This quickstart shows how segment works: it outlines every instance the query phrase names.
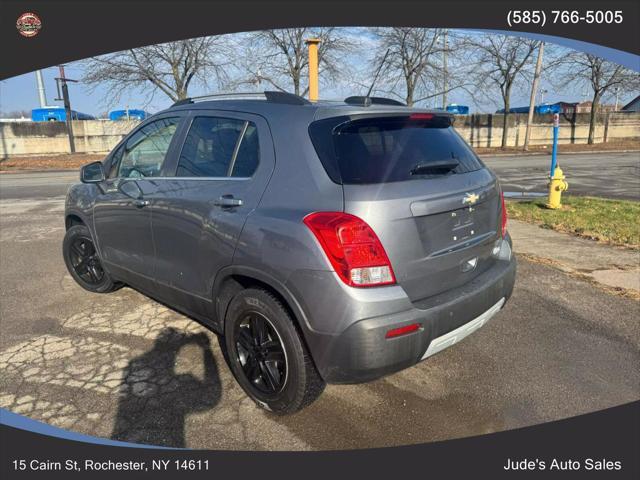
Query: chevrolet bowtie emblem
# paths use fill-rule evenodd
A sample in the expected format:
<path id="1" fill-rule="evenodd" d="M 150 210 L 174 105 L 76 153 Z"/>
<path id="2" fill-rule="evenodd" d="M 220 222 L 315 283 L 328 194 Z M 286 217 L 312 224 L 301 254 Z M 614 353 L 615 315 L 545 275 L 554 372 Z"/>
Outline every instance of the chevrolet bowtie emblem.
<path id="1" fill-rule="evenodd" d="M 472 205 L 476 203 L 479 199 L 479 195 L 472 193 L 466 193 L 466 194 L 462 201 L 463 204 L 467 204 Z"/>

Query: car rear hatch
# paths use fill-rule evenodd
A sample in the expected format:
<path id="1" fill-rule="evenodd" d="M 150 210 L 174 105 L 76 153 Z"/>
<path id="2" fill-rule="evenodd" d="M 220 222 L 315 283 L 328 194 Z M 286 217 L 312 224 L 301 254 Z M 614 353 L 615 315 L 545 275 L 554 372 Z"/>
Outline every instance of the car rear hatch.
<path id="1" fill-rule="evenodd" d="M 330 118 L 313 123 L 310 128 L 311 137 L 325 168 L 332 179 L 343 185 L 345 212 L 361 218 L 371 226 L 379 238 L 390 260 L 396 279 L 414 302 L 462 285 L 484 272 L 493 264 L 492 250 L 501 234 L 501 199 L 497 180 L 453 129 L 450 116 L 430 113 L 402 113 L 381 115 L 363 115 Z"/>

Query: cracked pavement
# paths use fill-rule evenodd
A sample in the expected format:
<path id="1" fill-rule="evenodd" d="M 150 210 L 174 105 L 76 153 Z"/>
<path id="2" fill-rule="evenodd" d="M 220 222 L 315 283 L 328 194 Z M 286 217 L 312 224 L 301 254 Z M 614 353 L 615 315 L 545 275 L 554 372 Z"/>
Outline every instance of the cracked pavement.
<path id="1" fill-rule="evenodd" d="M 60 254 L 63 234 L 63 197 L 49 185 L 44 190 L 25 184 L 30 191 L 14 195 L 0 189 L 0 407 L 66 429 L 101 437 L 151 444 L 213 449 L 300 450 L 377 447 L 432 441 L 516 428 L 614 406 L 640 398 L 640 303 L 632 299 L 613 296 L 559 270 L 520 259 L 516 289 L 509 304 L 484 327 L 463 342 L 414 367 L 369 384 L 329 386 L 317 402 L 298 414 L 281 418 L 258 409 L 234 381 L 212 334 L 205 327 L 127 287 L 108 295 L 90 294 L 76 285 L 66 271 Z"/>

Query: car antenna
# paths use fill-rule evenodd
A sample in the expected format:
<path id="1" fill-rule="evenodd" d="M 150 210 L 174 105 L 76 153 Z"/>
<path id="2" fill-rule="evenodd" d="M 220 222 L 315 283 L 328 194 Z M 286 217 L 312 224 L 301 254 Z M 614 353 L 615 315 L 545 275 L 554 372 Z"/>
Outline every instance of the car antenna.
<path id="1" fill-rule="evenodd" d="M 381 70 L 389 54 L 390 50 L 391 49 L 387 49 L 387 50 L 379 65 L 373 80 L 367 92 L 366 97 L 366 98 L 370 98 L 371 93 L 376 83 Z"/>

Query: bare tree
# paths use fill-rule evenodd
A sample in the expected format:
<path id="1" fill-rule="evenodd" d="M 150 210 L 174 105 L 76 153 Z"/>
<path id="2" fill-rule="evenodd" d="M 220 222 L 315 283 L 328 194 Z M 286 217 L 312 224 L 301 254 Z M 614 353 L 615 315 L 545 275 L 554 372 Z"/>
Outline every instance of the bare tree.
<path id="1" fill-rule="evenodd" d="M 211 80 L 221 83 L 226 77 L 224 68 L 228 63 L 226 52 L 227 48 L 223 39 L 214 37 L 203 37 L 132 49 L 89 59 L 85 63 L 85 72 L 82 81 L 94 88 L 99 85 L 107 85 L 114 102 L 126 91 L 139 88 L 152 96 L 159 90 L 173 101 L 187 98 L 189 88 L 195 81 L 207 86 Z"/>
<path id="2" fill-rule="evenodd" d="M 448 63 L 454 61 L 461 44 L 450 32 L 447 36 L 445 29 L 393 28 L 377 28 L 373 31 L 379 41 L 376 55 L 373 60 L 374 69 L 381 65 L 380 78 L 380 85 L 376 86 L 375 91 L 401 98 L 409 107 L 419 102 L 441 96 L 446 104 L 446 94 L 459 88 L 463 88 L 468 85 L 456 71 L 448 68 Z"/>
<path id="3" fill-rule="evenodd" d="M 567 56 L 564 65 L 563 78 L 569 79 L 564 86 L 576 83 L 580 86 L 587 85 L 593 91 L 588 138 L 588 143 L 593 145 L 594 141 L 596 119 L 600 103 L 604 96 L 617 88 L 619 92 L 627 92 L 636 91 L 640 86 L 640 75 L 632 70 L 587 53 L 575 52 L 574 54 Z"/>
<path id="4" fill-rule="evenodd" d="M 503 132 L 501 144 L 503 148 L 507 146 L 508 132 L 508 120 L 511 96 L 515 84 L 519 77 L 525 75 L 532 62 L 532 57 L 538 46 L 539 42 L 531 39 L 499 35 L 488 34 L 480 37 L 470 37 L 469 42 L 475 60 L 473 69 L 475 73 L 477 88 L 486 90 L 490 85 L 498 86 L 504 110 L 503 121 Z"/>
<path id="5" fill-rule="evenodd" d="M 336 80 L 345 75 L 348 69 L 342 60 L 343 56 L 354 47 L 341 35 L 340 29 L 332 28 L 291 28 L 287 29 L 259 31 L 250 37 L 248 50 L 244 55 L 245 62 L 244 69 L 246 73 L 239 83 L 250 84 L 260 84 L 264 82 L 281 91 L 292 91 L 297 95 L 307 95 L 309 86 L 303 83 L 304 78 L 308 76 L 308 53 L 305 41 L 310 38 L 316 38 L 320 40 L 318 51 L 319 73 L 321 81 Z"/>

